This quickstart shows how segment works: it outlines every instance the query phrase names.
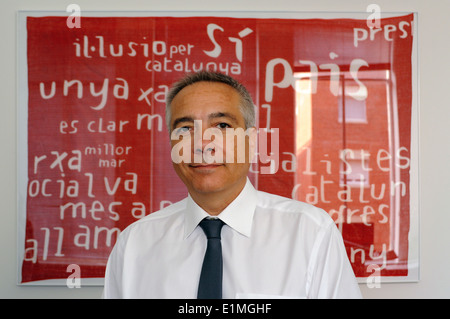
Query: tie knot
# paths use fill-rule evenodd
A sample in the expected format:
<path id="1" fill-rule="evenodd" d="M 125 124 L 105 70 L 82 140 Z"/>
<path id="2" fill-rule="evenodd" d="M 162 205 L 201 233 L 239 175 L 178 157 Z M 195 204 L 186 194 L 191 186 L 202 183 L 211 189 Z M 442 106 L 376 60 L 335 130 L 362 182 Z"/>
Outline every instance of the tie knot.
<path id="1" fill-rule="evenodd" d="M 224 223 L 223 221 L 217 218 L 218 219 L 210 219 L 204 218 L 199 224 L 201 228 L 202 228 L 208 239 L 215 238 L 220 239 L 221 237 L 221 230 Z"/>

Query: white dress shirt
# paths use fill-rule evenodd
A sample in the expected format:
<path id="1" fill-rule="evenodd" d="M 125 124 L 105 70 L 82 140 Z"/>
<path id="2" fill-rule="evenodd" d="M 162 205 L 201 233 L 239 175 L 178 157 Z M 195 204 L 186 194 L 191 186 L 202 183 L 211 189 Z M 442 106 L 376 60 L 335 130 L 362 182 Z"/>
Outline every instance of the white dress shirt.
<path id="1" fill-rule="evenodd" d="M 360 290 L 345 251 L 341 235 L 333 221 L 325 211 L 305 203 L 255 190 L 249 179 L 239 196 L 217 217 L 226 223 L 222 230 L 223 274 L 223 298 L 361 298 Z M 209 215 L 189 197 L 145 217 L 127 227 L 120 235 L 108 261 L 105 277 L 103 298 L 196 298 L 199 279 L 207 242 L 206 236 L 198 225 L 201 220 Z"/>

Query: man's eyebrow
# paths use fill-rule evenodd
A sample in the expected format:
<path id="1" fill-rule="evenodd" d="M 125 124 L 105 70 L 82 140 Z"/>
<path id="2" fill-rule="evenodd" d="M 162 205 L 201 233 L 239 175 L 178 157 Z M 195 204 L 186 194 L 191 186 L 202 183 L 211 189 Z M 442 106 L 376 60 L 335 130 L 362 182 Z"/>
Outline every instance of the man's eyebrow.
<path id="1" fill-rule="evenodd" d="M 214 119 L 221 118 L 223 117 L 228 118 L 237 123 L 237 118 L 233 114 L 226 112 L 216 112 L 208 115 L 209 120 Z M 189 116 L 184 116 L 186 117 L 181 117 L 174 120 L 172 127 L 174 129 L 176 128 L 178 124 L 185 122 L 194 123 L 194 118 Z"/>
<path id="2" fill-rule="evenodd" d="M 195 120 L 191 117 L 182 117 L 175 119 L 175 120 L 173 124 L 173 129 L 176 128 L 179 123 L 188 122 L 193 123 L 194 121 Z"/>
<path id="3" fill-rule="evenodd" d="M 210 119 L 214 119 L 218 118 L 225 117 L 229 118 L 235 122 L 237 122 L 237 119 L 233 114 L 225 112 L 216 112 L 208 115 L 209 120 Z"/>

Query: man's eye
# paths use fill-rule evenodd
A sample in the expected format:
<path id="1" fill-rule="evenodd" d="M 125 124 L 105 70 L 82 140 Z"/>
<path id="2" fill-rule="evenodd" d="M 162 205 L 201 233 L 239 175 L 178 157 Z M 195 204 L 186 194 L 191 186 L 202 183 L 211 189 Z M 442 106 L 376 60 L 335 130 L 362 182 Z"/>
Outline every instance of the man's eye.
<path id="1" fill-rule="evenodd" d="M 184 126 L 182 127 L 176 128 L 176 133 L 179 134 L 179 135 L 188 133 L 190 131 L 190 127 L 186 126 Z"/>
<path id="2" fill-rule="evenodd" d="M 220 129 L 232 128 L 231 127 L 228 123 L 221 122 L 223 123 L 216 124 L 218 125 L 216 127 Z"/>

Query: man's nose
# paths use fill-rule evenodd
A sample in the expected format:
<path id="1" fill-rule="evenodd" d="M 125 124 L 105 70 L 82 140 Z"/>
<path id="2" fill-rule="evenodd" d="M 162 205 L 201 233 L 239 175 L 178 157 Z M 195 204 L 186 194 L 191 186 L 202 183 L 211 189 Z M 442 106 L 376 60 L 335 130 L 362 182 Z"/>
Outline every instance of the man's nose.
<path id="1" fill-rule="evenodd" d="M 213 138 L 209 137 L 208 134 L 204 134 L 207 129 L 208 128 L 195 128 L 194 133 L 194 148 L 193 146 L 194 153 L 198 154 L 202 154 L 204 152 L 211 151 L 214 149 L 211 147 L 211 143 L 213 140 Z"/>

